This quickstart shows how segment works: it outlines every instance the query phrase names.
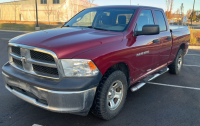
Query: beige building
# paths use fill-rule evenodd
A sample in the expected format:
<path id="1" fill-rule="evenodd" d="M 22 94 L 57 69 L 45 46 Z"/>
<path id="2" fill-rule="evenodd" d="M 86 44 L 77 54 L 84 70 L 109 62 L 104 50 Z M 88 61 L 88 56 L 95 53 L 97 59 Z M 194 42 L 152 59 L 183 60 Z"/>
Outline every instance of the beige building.
<path id="1" fill-rule="evenodd" d="M 68 20 L 83 9 L 95 6 L 98 6 L 93 4 L 92 4 L 86 0 L 37 0 L 38 10 L 38 17 L 39 21 L 43 21 L 58 22 L 64 22 Z M 10 2 L 4 3 L 0 3 L 0 20 L 13 21 L 13 20 L 20 21 L 35 21 L 36 19 L 36 11 L 35 0 L 24 0 L 20 1 Z"/>

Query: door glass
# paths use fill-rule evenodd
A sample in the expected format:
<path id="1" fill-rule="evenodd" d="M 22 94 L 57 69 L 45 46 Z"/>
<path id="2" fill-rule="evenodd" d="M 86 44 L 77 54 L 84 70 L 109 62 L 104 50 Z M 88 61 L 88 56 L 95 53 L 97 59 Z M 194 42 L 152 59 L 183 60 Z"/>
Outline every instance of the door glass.
<path id="1" fill-rule="evenodd" d="M 155 11 L 155 15 L 159 26 L 160 26 L 160 31 L 166 31 L 167 29 L 166 28 L 166 24 L 164 18 L 164 17 L 161 11 Z"/>
<path id="2" fill-rule="evenodd" d="M 135 31 L 142 31 L 143 26 L 146 25 L 150 25 L 154 24 L 154 22 L 151 10 L 143 10 L 140 15 L 138 19 Z"/>

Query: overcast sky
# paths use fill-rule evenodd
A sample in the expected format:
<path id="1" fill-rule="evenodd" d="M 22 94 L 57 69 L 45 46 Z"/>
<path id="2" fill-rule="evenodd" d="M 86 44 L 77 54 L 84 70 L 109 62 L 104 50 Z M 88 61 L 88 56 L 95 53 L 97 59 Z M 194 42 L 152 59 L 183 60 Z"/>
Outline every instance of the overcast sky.
<path id="1" fill-rule="evenodd" d="M 165 11 L 166 9 L 166 3 L 165 1 L 167 0 L 131 0 L 131 4 L 134 5 L 138 5 L 151 6 L 163 8 Z M 94 4 L 101 5 L 130 5 L 130 0 L 94 0 Z M 187 11 L 188 10 L 193 8 L 193 4 L 194 0 L 174 0 L 174 4 L 173 11 L 175 11 L 179 8 L 180 8 L 182 2 L 184 5 L 184 10 L 185 14 Z M 200 0 L 196 0 L 195 9 L 196 10 L 200 10 Z M 13 1 L 15 0 L 0 0 L 0 3 Z"/>

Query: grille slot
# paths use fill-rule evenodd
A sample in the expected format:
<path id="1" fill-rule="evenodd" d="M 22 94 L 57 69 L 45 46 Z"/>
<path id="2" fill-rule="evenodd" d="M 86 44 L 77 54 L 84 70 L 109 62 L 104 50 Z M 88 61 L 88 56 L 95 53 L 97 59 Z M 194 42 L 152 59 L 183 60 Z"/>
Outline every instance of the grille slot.
<path id="1" fill-rule="evenodd" d="M 51 55 L 44 53 L 31 50 L 30 49 L 30 54 L 32 59 L 41 61 L 46 62 L 48 62 L 55 63 L 54 59 Z"/>
<path id="2" fill-rule="evenodd" d="M 21 55 L 20 48 L 21 47 L 16 47 L 12 46 L 11 49 L 12 49 L 12 53 L 13 53 L 20 56 Z"/>
<path id="3" fill-rule="evenodd" d="M 41 66 L 33 64 L 32 63 L 34 71 L 48 74 L 58 76 L 58 72 L 57 68 L 53 68 L 49 67 Z"/>
<path id="4" fill-rule="evenodd" d="M 22 67 L 23 65 L 22 66 L 22 61 L 21 61 L 17 59 L 13 58 L 13 61 L 17 66 Z"/>

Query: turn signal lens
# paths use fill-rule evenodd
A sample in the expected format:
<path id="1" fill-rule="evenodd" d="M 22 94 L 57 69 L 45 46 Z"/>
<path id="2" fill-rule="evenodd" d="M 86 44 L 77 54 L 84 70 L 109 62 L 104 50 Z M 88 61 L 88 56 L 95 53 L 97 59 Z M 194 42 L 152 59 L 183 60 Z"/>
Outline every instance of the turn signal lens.
<path id="1" fill-rule="evenodd" d="M 89 61 L 88 64 L 91 70 L 93 70 L 97 69 L 96 65 L 91 61 Z"/>

